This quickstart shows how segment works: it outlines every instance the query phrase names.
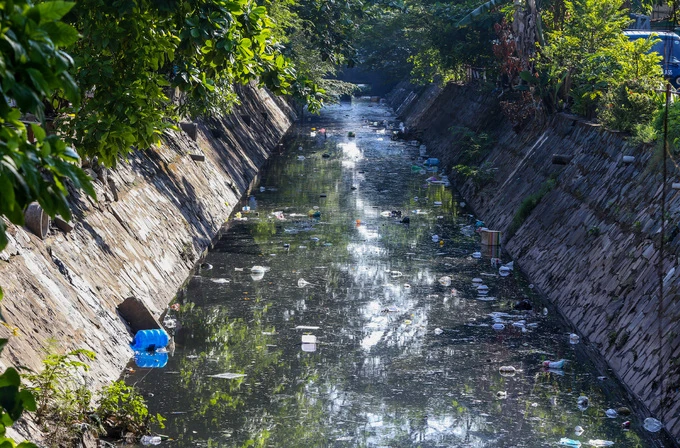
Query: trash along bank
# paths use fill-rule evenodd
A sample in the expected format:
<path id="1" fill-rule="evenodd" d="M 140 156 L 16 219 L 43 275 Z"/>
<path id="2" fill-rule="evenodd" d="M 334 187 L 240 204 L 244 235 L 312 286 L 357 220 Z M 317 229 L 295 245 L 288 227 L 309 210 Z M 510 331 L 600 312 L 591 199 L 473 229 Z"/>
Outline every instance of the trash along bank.
<path id="1" fill-rule="evenodd" d="M 662 174 L 652 148 L 630 146 L 622 134 L 610 132 L 574 116 L 556 115 L 544 123 L 531 122 L 517 132 L 501 114 L 497 98 L 460 85 L 415 89 L 403 83 L 392 94 L 391 100 L 409 134 L 422 140 L 429 152 L 449 168 L 469 162 L 472 143 L 484 148 L 475 165 L 484 168 L 475 173 L 450 174 L 465 199 L 490 227 L 503 232 L 503 246 L 527 274 L 540 292 L 546 295 L 570 322 L 583 341 L 597 351 L 616 375 L 647 408 L 650 415 L 660 420 L 677 439 L 680 435 L 680 310 L 680 272 L 678 268 L 680 205 L 680 191 L 672 186 L 680 179 L 676 167 L 669 165 L 663 263 L 660 262 L 661 202 Z M 663 286 L 663 301 L 659 300 L 661 282 Z"/>
<path id="2" fill-rule="evenodd" d="M 111 171 L 90 167 L 97 195 L 97 203 L 84 196 L 77 200 L 72 225 L 65 228 L 50 225 L 46 234 L 37 236 L 28 229 L 9 226 L 9 245 L 0 255 L 0 283 L 4 291 L 3 316 L 9 325 L 18 329 L 17 335 L 2 327 L 9 342 L 2 354 L 2 367 L 21 365 L 38 370 L 45 355 L 44 351 L 51 343 L 61 352 L 84 348 L 95 352 L 97 356 L 87 376 L 88 386 L 95 388 L 116 379 L 133 354 L 129 344 L 133 336 L 118 308 L 128 298 L 136 298 L 142 310 L 147 308 L 152 321 L 158 318 L 184 282 L 199 256 L 209 245 L 268 157 L 292 123 L 295 114 L 288 105 L 263 90 L 246 85 L 240 89 L 241 105 L 225 118 L 183 124 L 181 132 L 166 132 L 162 147 L 133 153 L 129 160 Z"/>
<path id="3" fill-rule="evenodd" d="M 175 447 L 256 445 L 281 447 L 430 446 L 613 446 L 623 447 L 650 446 L 661 437 L 657 423 L 635 409 L 609 371 L 593 364 L 587 348 L 498 247 L 495 233 L 461 200 L 432 154 L 417 142 L 391 140 L 400 123 L 385 105 L 367 99 L 325 108 L 320 116 L 292 129 L 292 140 L 282 154 L 272 157 L 226 231 L 219 236 L 164 317 L 166 329 L 174 338 L 174 349 L 147 351 L 162 361 L 151 369 L 142 357 L 130 363 L 125 381 L 142 389 L 151 413 L 160 413 L 168 419 L 146 442 Z"/>

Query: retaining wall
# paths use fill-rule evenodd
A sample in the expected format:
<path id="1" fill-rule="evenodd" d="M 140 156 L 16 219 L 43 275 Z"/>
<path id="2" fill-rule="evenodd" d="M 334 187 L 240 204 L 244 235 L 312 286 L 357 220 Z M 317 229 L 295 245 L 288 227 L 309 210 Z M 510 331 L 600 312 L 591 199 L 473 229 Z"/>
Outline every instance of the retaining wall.
<path id="1" fill-rule="evenodd" d="M 427 144 L 429 154 L 440 158 L 449 169 L 460 161 L 461 149 L 451 137 L 450 126 L 465 126 L 476 132 L 488 132 L 494 139 L 494 147 L 483 160 L 493 172 L 493 180 L 482 184 L 452 174 L 461 193 L 489 228 L 504 231 L 504 248 L 538 288 L 572 324 L 584 342 L 595 348 L 617 376 L 677 440 L 680 436 L 680 270 L 677 265 L 680 246 L 680 190 L 671 190 L 671 182 L 680 182 L 680 174 L 675 164 L 669 163 L 669 176 L 666 184 L 667 210 L 663 262 L 660 257 L 662 172 L 659 154 L 649 147 L 630 145 L 624 134 L 607 131 L 598 125 L 570 115 L 556 115 L 542 121 L 534 120 L 517 133 L 499 111 L 499 99 L 469 87 L 452 84 L 445 87 L 416 88 L 401 83 L 393 93 L 390 101 L 405 123 L 409 133 Z M 525 199 L 550 183 L 555 185 L 540 201 L 512 237 L 507 232 L 516 213 Z M 555 165 L 550 161 L 555 153 L 574 156 L 568 165 Z M 634 163 L 624 163 L 623 155 L 635 156 Z M 663 282 L 663 301 L 659 300 L 661 278 Z"/>
<path id="2" fill-rule="evenodd" d="M 8 231 L 10 243 L 0 254 L 0 283 L 6 296 L 0 305 L 6 322 L 19 330 L 14 337 L 7 328 L 0 327 L 0 337 L 11 337 L 0 358 L 3 367 L 22 365 L 39 370 L 47 348 L 52 344 L 59 353 L 82 347 L 93 351 L 98 355 L 86 380 L 95 388 L 116 379 L 132 356 L 129 346 L 132 337 L 116 308 L 126 297 L 135 296 L 158 318 L 186 279 L 198 258 L 209 245 L 261 167 L 292 123 L 294 112 L 287 104 L 264 90 L 247 86 L 239 89 L 241 105 L 225 118 L 199 121 L 196 142 L 183 132 L 165 132 L 161 148 L 134 152 L 126 162 L 107 172 L 99 170 L 95 185 L 97 202 L 85 197 L 75 197 L 75 229 L 68 233 L 53 228 L 43 241 L 22 227 L 10 226 Z M 204 161 L 194 160 L 190 155 L 206 157 Z"/>

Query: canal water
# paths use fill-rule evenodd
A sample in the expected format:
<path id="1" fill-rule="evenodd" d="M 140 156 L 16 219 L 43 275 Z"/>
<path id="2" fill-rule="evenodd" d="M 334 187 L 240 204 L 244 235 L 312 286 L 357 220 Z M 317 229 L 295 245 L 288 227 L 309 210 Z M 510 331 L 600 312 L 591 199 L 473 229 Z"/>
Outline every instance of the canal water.
<path id="1" fill-rule="evenodd" d="M 144 392 L 151 412 L 166 417 L 163 446 L 184 447 L 556 447 L 562 438 L 578 440 L 585 446 L 610 441 L 618 447 L 655 446 L 650 434 L 642 428 L 642 416 L 625 415 L 630 406 L 614 379 L 591 362 L 582 343 L 570 343 L 570 332 L 517 269 L 498 271 L 498 254 L 481 248 L 475 228 L 477 219 L 450 187 L 425 181 L 434 174 L 417 168 L 419 148 L 389 138 L 398 125 L 388 107 L 363 100 L 325 108 L 320 116 L 294 130 L 283 153 L 274 156 L 243 204 L 251 209 L 235 217 L 178 297 L 178 310 L 170 310 L 165 318 L 176 344 L 164 368 L 136 368 L 126 379 Z M 527 297 L 534 310 L 514 310 L 515 303 Z M 544 368 L 543 361 L 567 360 L 562 368 Z M 605 413 L 610 408 L 622 414 L 610 419 Z M 483 295 L 474 278 L 489 288 Z M 512 261 L 501 254 L 503 265 Z M 629 419 L 630 431 L 621 427 Z"/>

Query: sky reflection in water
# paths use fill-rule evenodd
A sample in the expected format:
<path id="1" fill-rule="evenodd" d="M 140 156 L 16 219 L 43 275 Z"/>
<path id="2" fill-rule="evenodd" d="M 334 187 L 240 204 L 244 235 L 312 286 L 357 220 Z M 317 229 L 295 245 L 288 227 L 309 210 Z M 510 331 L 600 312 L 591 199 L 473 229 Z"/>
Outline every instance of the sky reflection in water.
<path id="1" fill-rule="evenodd" d="M 170 314 L 180 322 L 175 332 L 176 350 L 164 369 L 139 369 L 127 378 L 149 395 L 150 410 L 166 416 L 167 446 L 244 447 L 530 447 L 555 446 L 561 437 L 611 440 L 619 447 L 652 446 L 637 417 L 604 418 L 605 409 L 628 406 L 613 381 L 590 364 L 581 347 L 568 344 L 569 331 L 552 315 L 513 312 L 514 302 L 528 296 L 541 311 L 544 305 L 517 271 L 502 279 L 487 257 L 476 259 L 469 255 L 479 249 L 478 236 L 464 237 L 459 228 L 475 222 L 451 189 L 424 184 L 427 176 L 410 170 L 419 148 L 393 141 L 365 121 L 395 121 L 386 108 L 370 102 L 330 107 L 304 127 L 298 128 L 286 154 L 275 156 L 252 191 L 254 210 L 222 236 L 205 259 L 214 268 L 200 271 L 190 281 L 180 301 L 182 310 Z M 479 301 L 473 277 L 482 277 L 496 301 Z M 542 360 L 567 358 L 564 371 L 544 371 Z M 502 332 L 493 331 L 490 312 L 508 312 Z M 396 209 L 412 219 L 408 227 L 379 213 Z M 582 413 L 575 404 L 579 395 L 590 397 L 590 407 Z M 312 127 L 327 129 L 329 139 L 308 137 Z M 518 369 L 514 376 L 501 376 L 498 368 L 508 364 Z M 226 372 L 246 374 L 243 378 L 229 379 L 209 377 Z M 316 343 L 300 344 L 304 334 L 315 335 Z M 633 431 L 621 431 L 622 421 L 633 420 Z M 511 323 L 526 319 L 526 334 Z M 450 275 L 451 286 L 442 286 L 437 279 Z M 573 434 L 577 424 L 586 429 L 580 438 Z M 279 220 L 271 214 L 281 210 L 287 219 Z M 443 245 L 431 241 L 435 233 L 443 239 Z M 309 218 L 316 205 L 321 218 Z M 346 138 L 349 130 L 356 132 L 356 139 Z M 252 272 L 253 265 L 267 268 Z M 296 326 L 319 327 L 316 331 Z"/>

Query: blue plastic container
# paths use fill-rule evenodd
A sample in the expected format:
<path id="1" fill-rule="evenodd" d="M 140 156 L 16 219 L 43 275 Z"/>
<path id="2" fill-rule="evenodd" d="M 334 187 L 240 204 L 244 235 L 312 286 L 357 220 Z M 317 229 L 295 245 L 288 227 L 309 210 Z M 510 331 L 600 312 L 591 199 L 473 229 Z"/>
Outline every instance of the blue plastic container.
<path id="1" fill-rule="evenodd" d="M 141 368 L 162 368 L 166 366 L 168 361 L 168 353 L 164 351 L 165 352 L 136 352 L 134 357 L 136 365 Z"/>
<path id="2" fill-rule="evenodd" d="M 137 332 L 130 347 L 135 351 L 140 351 L 138 352 L 147 351 L 152 352 L 160 348 L 166 347 L 169 342 L 169 336 L 163 329 L 156 329 L 152 330 L 141 330 Z"/>
<path id="3" fill-rule="evenodd" d="M 440 162 L 438 158 L 428 158 L 424 163 L 424 165 L 429 166 L 435 166 L 439 165 Z"/>

